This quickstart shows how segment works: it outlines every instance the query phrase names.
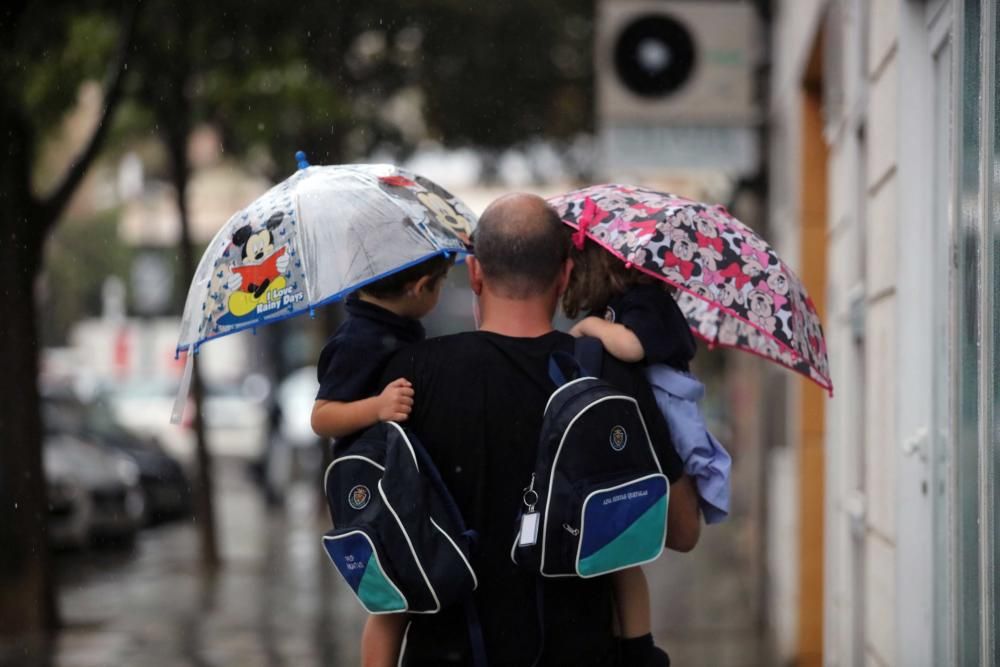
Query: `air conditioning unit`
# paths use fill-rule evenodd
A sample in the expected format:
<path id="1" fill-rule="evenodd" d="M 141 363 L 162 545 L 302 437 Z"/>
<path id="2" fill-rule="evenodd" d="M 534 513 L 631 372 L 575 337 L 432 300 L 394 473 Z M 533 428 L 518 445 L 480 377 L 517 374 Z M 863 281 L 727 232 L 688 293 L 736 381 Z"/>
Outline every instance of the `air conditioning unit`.
<path id="1" fill-rule="evenodd" d="M 754 99 L 754 69 L 762 49 L 755 9 L 745 2 L 712 0 L 603 0 L 598 7 L 597 40 L 595 47 L 595 64 L 599 123 L 615 125 L 744 125 L 754 122 L 758 116 Z"/>

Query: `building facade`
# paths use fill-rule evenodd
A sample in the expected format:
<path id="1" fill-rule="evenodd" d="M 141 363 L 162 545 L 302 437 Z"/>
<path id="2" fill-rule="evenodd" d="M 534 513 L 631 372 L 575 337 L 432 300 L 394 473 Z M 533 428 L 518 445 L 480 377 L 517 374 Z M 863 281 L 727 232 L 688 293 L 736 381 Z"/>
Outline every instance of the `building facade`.
<path id="1" fill-rule="evenodd" d="M 836 393 L 830 398 L 796 379 L 777 375 L 762 408 L 769 415 L 768 577 L 772 628 L 780 658 L 800 664 L 897 665 L 1000 664 L 997 638 L 1000 604 L 996 537 L 1000 511 L 1000 382 L 996 370 L 1000 341 L 1000 159 L 1000 11 L 995 0 L 785 0 L 773 4 L 769 117 L 769 236 L 782 255 L 799 268 L 823 315 Z"/>

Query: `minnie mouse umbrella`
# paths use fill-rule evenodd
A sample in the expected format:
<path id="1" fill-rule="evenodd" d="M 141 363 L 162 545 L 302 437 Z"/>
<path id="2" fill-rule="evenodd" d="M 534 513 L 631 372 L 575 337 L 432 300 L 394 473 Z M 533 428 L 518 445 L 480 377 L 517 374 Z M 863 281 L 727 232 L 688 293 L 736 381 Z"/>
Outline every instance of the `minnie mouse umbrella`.
<path id="1" fill-rule="evenodd" d="M 581 249 L 588 238 L 636 269 L 679 288 L 677 301 L 692 330 L 712 346 L 721 345 L 746 350 L 801 373 L 832 393 L 826 346 L 818 314 L 801 281 L 764 240 L 720 206 L 713 206 L 641 187 L 607 184 L 580 189 L 548 200 L 566 224 L 576 229 L 573 242 Z"/>

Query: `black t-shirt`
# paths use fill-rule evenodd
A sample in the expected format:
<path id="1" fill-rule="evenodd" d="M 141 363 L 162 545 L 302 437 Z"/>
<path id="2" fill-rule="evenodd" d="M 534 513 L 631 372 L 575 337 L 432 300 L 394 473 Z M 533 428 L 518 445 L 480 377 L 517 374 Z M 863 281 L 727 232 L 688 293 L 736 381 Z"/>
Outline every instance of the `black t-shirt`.
<path id="1" fill-rule="evenodd" d="M 647 364 L 663 363 L 686 372 L 696 352 L 696 344 L 688 323 L 675 300 L 660 284 L 634 286 L 610 302 L 604 312 L 595 314 L 609 321 L 625 325 L 636 335 L 643 347 Z"/>
<path id="2" fill-rule="evenodd" d="M 349 402 L 366 398 L 378 393 L 384 387 L 379 382 L 382 369 L 390 356 L 403 346 L 425 340 L 424 328 L 418 320 L 400 316 L 372 303 L 351 296 L 344 304 L 348 317 L 328 340 L 321 352 L 317 366 L 317 372 L 320 385 L 316 398 L 322 400 Z"/>
<path id="3" fill-rule="evenodd" d="M 555 386 L 548 376 L 548 360 L 555 349 L 573 353 L 573 338 L 555 330 L 538 338 L 513 338 L 487 332 L 472 332 L 431 339 L 403 349 L 390 359 L 382 375 L 383 385 L 402 375 L 414 384 L 416 404 L 407 424 L 431 454 L 470 527 L 481 535 L 472 560 L 480 580 L 476 596 L 491 666 L 531 665 L 539 646 L 534 575 L 518 570 L 511 561 L 510 552 L 521 495 L 533 471 L 544 406 Z M 545 579 L 544 586 L 546 665 L 606 665 L 612 649 L 612 599 L 608 577 L 590 579 Z M 665 473 L 672 482 L 682 474 L 683 464 L 673 448 L 667 428 L 639 366 L 625 364 L 605 354 L 602 377 L 637 399 Z M 413 615 L 407 638 L 407 664 L 447 664 L 447 656 L 463 649 L 468 634 L 460 609 L 433 615 Z"/>

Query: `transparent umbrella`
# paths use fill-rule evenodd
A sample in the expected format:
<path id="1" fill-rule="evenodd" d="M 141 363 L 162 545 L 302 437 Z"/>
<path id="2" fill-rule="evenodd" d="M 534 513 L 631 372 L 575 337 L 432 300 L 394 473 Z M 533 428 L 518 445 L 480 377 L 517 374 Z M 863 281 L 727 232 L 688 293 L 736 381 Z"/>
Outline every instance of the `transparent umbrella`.
<path id="1" fill-rule="evenodd" d="M 364 285 L 441 254 L 465 255 L 476 218 L 466 205 L 434 182 L 388 163 L 304 167 L 235 214 L 216 234 L 200 261 L 187 296 L 176 353 L 189 352 L 181 393 L 186 396 L 192 356 L 205 341 L 304 313 L 341 298 Z"/>

